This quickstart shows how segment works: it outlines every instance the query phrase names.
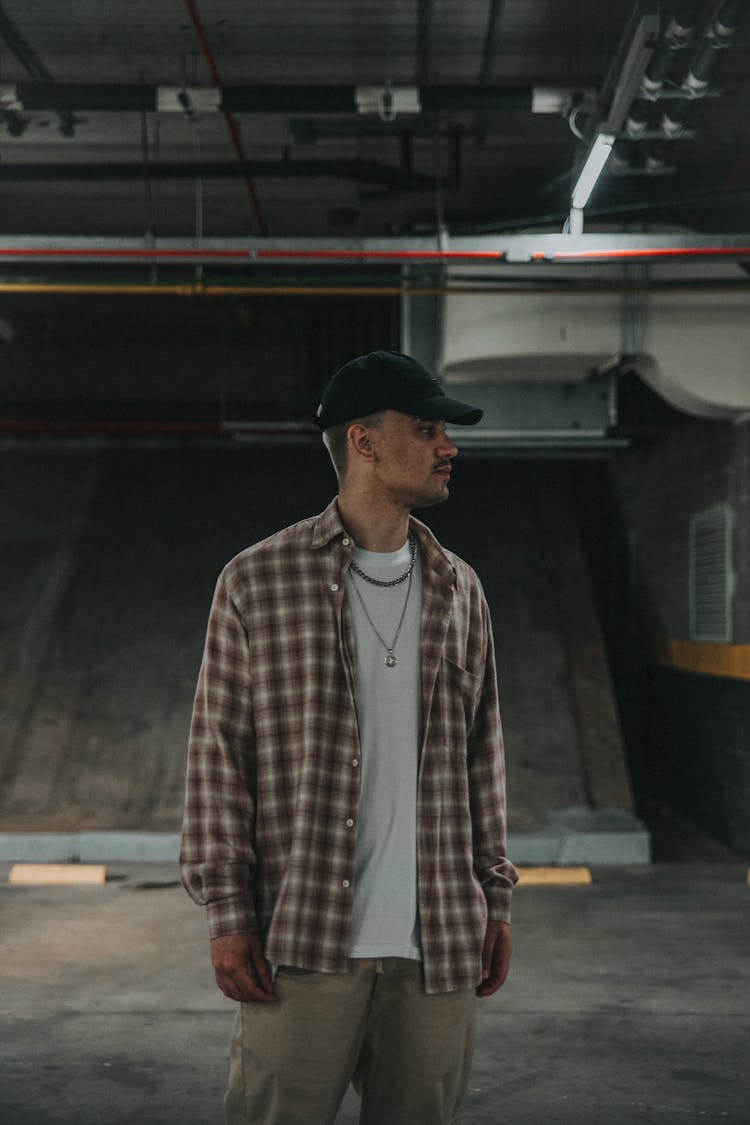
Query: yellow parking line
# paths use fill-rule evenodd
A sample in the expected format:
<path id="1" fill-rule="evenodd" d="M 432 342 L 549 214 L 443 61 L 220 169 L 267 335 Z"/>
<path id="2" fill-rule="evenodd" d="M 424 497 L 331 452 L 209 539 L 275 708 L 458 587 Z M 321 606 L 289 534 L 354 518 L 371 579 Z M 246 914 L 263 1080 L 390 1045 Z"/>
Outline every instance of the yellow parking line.
<path id="1" fill-rule="evenodd" d="M 590 884 L 592 880 L 590 869 L 582 866 L 574 867 L 539 867 L 524 867 L 518 868 L 520 885 L 581 885 Z"/>
<path id="2" fill-rule="evenodd" d="M 100 885 L 106 883 L 106 867 L 99 865 L 67 864 L 32 864 L 18 863 L 11 868 L 7 883 L 17 885 L 63 885 L 67 886 L 79 884 Z"/>

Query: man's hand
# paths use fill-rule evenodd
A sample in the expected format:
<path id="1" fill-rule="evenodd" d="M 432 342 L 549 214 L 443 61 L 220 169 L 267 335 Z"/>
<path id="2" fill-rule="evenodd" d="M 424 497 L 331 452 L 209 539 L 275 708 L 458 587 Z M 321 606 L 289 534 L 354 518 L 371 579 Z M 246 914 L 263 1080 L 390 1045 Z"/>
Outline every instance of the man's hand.
<path id="1" fill-rule="evenodd" d="M 504 984 L 508 974 L 512 948 L 511 927 L 510 923 L 488 920 L 482 954 L 482 980 L 476 991 L 477 997 L 485 997 L 493 994 Z"/>
<path id="2" fill-rule="evenodd" d="M 265 957 L 263 947 L 258 932 L 252 931 L 214 938 L 211 942 L 211 959 L 218 986 L 225 995 L 231 999 L 243 1002 L 276 1002 L 276 996 L 269 963 Z"/>

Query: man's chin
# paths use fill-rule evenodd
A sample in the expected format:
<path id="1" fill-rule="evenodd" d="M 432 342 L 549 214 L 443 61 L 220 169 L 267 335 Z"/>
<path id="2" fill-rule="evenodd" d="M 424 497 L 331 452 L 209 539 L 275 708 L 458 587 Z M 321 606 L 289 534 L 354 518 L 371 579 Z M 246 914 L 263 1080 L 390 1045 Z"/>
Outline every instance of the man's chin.
<path id="1" fill-rule="evenodd" d="M 414 508 L 427 508 L 439 505 L 446 501 L 450 495 L 447 482 L 445 483 L 439 492 L 432 492 L 424 494 L 416 499 L 413 505 Z"/>

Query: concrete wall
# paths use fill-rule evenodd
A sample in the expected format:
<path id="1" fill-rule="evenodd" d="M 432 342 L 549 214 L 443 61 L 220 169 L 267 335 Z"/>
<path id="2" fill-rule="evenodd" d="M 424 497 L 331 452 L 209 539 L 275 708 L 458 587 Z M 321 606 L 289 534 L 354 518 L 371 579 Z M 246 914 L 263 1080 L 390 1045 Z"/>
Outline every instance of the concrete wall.
<path id="1" fill-rule="evenodd" d="M 216 578 L 225 562 L 248 544 L 289 523 L 321 510 L 336 490 L 333 474 L 321 447 L 265 450 L 244 445 L 146 445 L 122 443 L 114 446 L 14 445 L 0 449 L 0 623 L 4 641 L 0 654 L 0 831 L 60 831 L 133 828 L 172 831 L 179 827 L 187 732 L 207 615 Z M 517 832 L 541 830 L 554 810 L 596 803 L 627 807 L 629 799 L 621 761 L 609 764 L 604 781 L 591 766 L 591 756 L 619 746 L 595 609 L 566 488 L 566 466 L 467 460 L 458 465 L 449 503 L 424 514 L 445 544 L 473 562 L 485 584 L 494 618 L 508 756 L 511 829 Z M 564 529 L 565 545 L 549 516 L 551 502 Z M 570 623 L 571 590 L 576 598 L 575 628 Z M 611 792 L 611 777 L 620 778 L 617 794 Z"/>
<path id="2" fill-rule="evenodd" d="M 627 591 L 629 625 L 642 658 L 640 753 L 645 785 L 659 798 L 744 854 L 750 854 L 750 631 L 750 425 L 700 421 L 686 417 L 657 436 L 618 456 L 612 466 L 612 482 L 629 550 Z M 689 533 L 691 516 L 717 503 L 726 504 L 733 517 L 731 555 L 734 583 L 730 618 L 731 636 L 722 644 L 701 643 L 690 631 Z"/>

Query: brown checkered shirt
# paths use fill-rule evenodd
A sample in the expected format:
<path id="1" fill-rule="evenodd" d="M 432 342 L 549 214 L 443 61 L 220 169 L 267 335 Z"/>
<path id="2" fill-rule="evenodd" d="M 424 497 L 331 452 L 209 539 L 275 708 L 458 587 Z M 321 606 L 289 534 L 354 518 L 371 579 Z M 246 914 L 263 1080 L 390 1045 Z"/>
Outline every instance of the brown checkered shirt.
<path id="1" fill-rule="evenodd" d="M 181 859 L 183 881 L 192 898 L 208 908 L 210 937 L 259 928 L 269 960 L 325 972 L 345 972 L 347 967 L 355 859 L 355 833 L 360 777 L 353 632 L 345 591 L 345 577 L 354 548 L 333 501 L 322 514 L 289 527 L 239 554 L 222 572 L 215 592 L 195 700 L 190 742 Z M 421 737 L 417 805 L 418 900 L 426 992 L 440 992 L 473 987 L 481 980 L 481 951 L 487 918 L 509 921 L 511 890 L 518 874 L 505 855 L 505 795 L 503 749 L 489 611 L 477 575 L 462 560 L 442 548 L 425 525 L 412 518 L 411 531 L 419 542 L 423 586 L 421 630 Z"/>

